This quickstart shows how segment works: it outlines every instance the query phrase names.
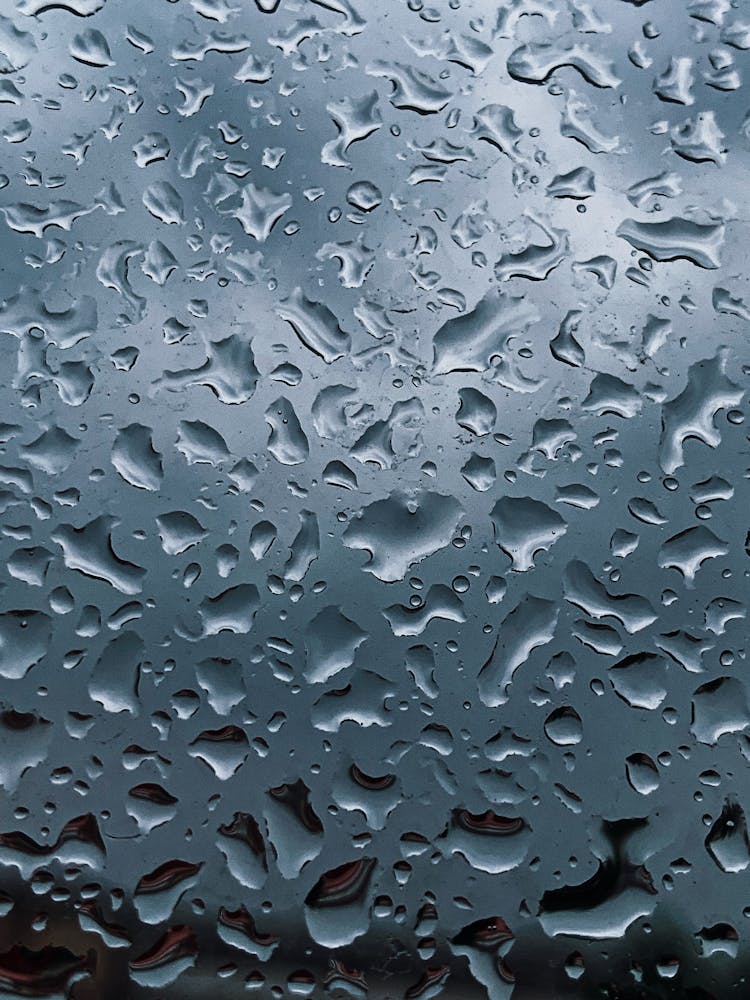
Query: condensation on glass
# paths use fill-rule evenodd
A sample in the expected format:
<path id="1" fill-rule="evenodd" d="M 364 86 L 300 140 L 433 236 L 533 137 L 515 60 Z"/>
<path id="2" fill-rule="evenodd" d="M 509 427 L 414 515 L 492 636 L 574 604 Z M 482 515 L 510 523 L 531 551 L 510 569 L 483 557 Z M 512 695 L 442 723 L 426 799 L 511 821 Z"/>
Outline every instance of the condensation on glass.
<path id="1" fill-rule="evenodd" d="M 745 641 L 748 590 L 748 220 L 750 11 L 729 0 L 258 0 L 7 0 L 0 5 L 0 449 L 0 996 L 124 1000 L 309 996 L 334 1000 L 747 997 L 750 699 Z"/>

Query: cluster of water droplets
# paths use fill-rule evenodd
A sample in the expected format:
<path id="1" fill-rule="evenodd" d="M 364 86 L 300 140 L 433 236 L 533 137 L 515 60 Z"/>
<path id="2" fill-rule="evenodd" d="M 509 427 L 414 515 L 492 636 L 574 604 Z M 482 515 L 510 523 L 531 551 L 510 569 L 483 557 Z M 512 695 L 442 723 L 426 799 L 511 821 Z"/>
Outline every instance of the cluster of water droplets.
<path id="1" fill-rule="evenodd" d="M 455 0 L 364 3 L 360 0 L 8 0 L 0 12 L 0 225 L 4 250 L 0 283 L 0 544 L 0 995 L 50 997 L 331 996 L 331 1000 L 724 997 L 745 995 L 750 735 L 745 637 L 750 547 L 746 405 L 750 311 L 747 264 L 750 115 L 742 90 L 750 43 L 750 15 L 731 0 Z"/>

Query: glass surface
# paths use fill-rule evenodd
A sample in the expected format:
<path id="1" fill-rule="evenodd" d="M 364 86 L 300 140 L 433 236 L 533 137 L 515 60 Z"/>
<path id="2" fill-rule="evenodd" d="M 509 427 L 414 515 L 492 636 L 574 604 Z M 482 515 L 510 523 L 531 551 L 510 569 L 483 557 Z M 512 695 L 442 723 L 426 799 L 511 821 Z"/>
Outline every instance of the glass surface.
<path id="1" fill-rule="evenodd" d="M 748 252 L 750 9 L 731 0 L 150 0 L 0 0 L 0 447 L 0 996 L 178 1000 L 245 997 L 507 1000 L 748 997 L 750 708 L 746 641 L 750 542 L 746 392 L 750 370 Z"/>

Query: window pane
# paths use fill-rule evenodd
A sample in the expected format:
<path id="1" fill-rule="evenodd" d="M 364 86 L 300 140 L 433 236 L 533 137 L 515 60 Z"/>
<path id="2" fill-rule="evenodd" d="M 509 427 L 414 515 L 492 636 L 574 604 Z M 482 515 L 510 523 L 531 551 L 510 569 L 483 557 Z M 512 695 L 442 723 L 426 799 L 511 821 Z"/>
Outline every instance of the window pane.
<path id="1" fill-rule="evenodd" d="M 720 0 L 434 0 L 151 0 L 7 0 L 0 11 L 0 223 L 3 245 L 0 297 L 0 544 L 0 992 L 14 996 L 97 998 L 293 997 L 503 999 L 745 997 L 750 724 L 745 641 L 749 563 L 746 389 L 750 368 L 747 246 L 748 104 L 744 91 L 750 24 L 741 6 Z"/>

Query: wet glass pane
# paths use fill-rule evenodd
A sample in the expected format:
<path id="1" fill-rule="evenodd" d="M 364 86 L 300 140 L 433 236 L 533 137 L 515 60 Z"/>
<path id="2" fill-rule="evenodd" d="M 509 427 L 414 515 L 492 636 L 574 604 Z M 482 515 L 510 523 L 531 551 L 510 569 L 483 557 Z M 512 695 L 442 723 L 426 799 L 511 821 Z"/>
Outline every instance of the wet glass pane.
<path id="1" fill-rule="evenodd" d="M 750 711 L 745 643 L 750 543 L 746 395 L 749 362 L 748 217 L 750 12 L 734 0 L 4 0 L 0 4 L 0 510 L 0 996 L 123 1000 L 310 996 L 320 1000 L 716 999 L 747 997 Z"/>

